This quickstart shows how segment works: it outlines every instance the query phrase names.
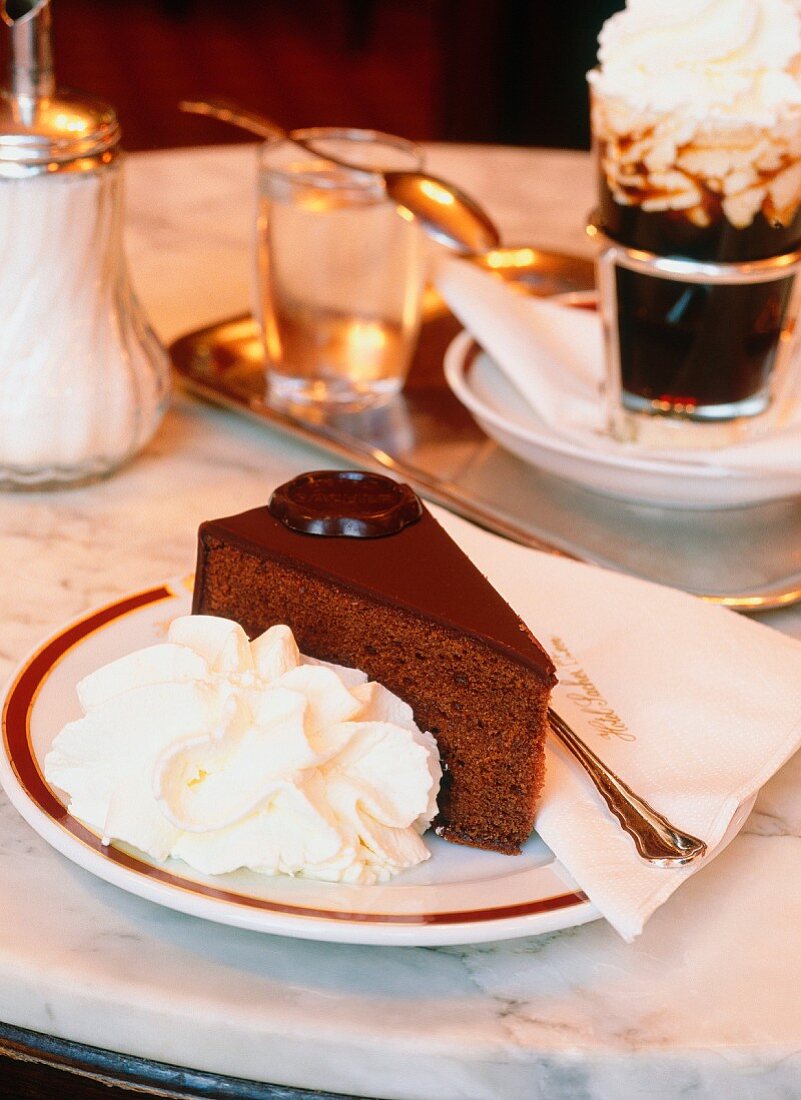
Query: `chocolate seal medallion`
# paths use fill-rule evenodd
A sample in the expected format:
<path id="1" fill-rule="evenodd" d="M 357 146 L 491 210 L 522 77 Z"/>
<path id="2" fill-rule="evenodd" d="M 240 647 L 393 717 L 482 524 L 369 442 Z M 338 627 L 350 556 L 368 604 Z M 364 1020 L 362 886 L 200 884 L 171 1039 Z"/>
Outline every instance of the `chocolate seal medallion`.
<path id="1" fill-rule="evenodd" d="M 272 515 L 290 529 L 305 534 L 360 538 L 375 538 L 395 534 L 422 516 L 422 504 L 409 486 L 382 475 L 361 471 L 313 471 L 301 475 L 277 488 L 270 499 L 269 508 Z"/>

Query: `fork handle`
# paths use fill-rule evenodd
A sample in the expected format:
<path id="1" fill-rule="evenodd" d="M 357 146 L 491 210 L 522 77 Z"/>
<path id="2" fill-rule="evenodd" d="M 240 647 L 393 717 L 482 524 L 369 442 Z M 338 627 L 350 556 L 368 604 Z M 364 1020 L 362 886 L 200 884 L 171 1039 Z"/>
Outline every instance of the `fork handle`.
<path id="1" fill-rule="evenodd" d="M 681 832 L 628 787 L 615 773 L 611 771 L 556 712 L 549 708 L 548 719 L 552 732 L 584 768 L 607 805 L 622 827 L 632 838 L 640 856 L 651 864 L 662 867 L 686 865 L 706 852 L 707 846 L 702 840 Z"/>

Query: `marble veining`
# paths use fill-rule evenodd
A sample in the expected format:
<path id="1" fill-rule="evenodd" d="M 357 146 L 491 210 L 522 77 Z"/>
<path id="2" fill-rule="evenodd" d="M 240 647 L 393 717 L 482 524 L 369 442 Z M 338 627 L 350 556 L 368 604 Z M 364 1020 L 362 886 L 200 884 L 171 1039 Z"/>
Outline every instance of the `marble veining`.
<path id="1" fill-rule="evenodd" d="M 801 762 L 796 757 L 764 788 L 740 837 L 703 873 L 693 878 L 655 915 L 636 944 L 627 946 L 602 922 L 536 938 L 463 948 L 369 948 L 277 938 L 202 922 L 125 894 L 68 863 L 35 835 L 0 795 L 0 1020 L 140 1056 L 251 1079 L 398 1100 L 531 1100 L 536 1097 L 599 1100 L 620 1097 L 787 1097 L 801 1091 L 801 874 Z M 323 453 L 178 394 L 159 434 L 141 456 L 107 482 L 63 493 L 0 495 L 0 675 L 5 676 L 42 637 L 88 607 L 192 569 L 199 521 L 264 502 L 273 486 L 320 461 Z M 164 339 L 248 308 L 252 273 L 253 148 L 242 147 L 131 156 L 127 162 L 128 248 L 135 284 L 156 328 Z M 489 204 L 509 242 L 589 252 L 581 223 L 593 200 L 589 157 L 574 153 L 434 146 L 428 158 L 431 170 L 454 177 Z M 801 637 L 801 613 L 791 610 L 765 620 Z"/>

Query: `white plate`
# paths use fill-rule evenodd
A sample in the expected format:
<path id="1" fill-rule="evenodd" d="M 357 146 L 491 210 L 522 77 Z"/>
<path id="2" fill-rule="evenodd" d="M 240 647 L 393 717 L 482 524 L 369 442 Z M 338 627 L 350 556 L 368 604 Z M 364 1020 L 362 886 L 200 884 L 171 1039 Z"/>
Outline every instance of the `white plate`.
<path id="1" fill-rule="evenodd" d="M 745 506 L 799 495 L 798 475 L 719 468 L 698 463 L 659 460 L 604 451 L 556 435 L 533 412 L 501 370 L 468 333 L 462 331 L 452 342 L 445 355 L 445 375 L 452 392 L 471 412 L 485 432 L 501 446 L 537 468 L 579 484 L 593 491 L 633 501 L 685 508 L 719 508 Z"/>
<path id="2" fill-rule="evenodd" d="M 543 933 L 591 921 L 600 915 L 535 835 L 517 858 L 452 845 L 428 833 L 432 859 L 382 886 L 352 886 L 242 872 L 217 877 L 199 875 L 178 860 L 156 865 L 134 849 L 103 846 L 99 837 L 67 812 L 60 793 L 44 780 L 42 762 L 59 728 L 80 715 L 74 686 L 88 672 L 125 653 L 163 639 L 170 620 L 189 611 L 191 578 L 135 593 L 73 621 L 44 643 L 23 665 L 12 680 L 4 703 L 0 780 L 10 800 L 27 822 L 52 846 L 85 869 L 124 890 L 191 915 L 259 931 L 317 940 L 386 945 L 429 945 L 480 942 Z"/>

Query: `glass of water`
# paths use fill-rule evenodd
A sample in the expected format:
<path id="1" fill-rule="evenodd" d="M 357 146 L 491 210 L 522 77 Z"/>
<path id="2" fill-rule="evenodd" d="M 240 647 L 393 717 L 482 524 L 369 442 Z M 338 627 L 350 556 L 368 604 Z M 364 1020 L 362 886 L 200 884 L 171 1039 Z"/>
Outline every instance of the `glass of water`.
<path id="1" fill-rule="evenodd" d="M 420 169 L 422 151 L 410 141 L 369 130 L 321 128 L 299 131 L 298 136 L 313 144 L 316 155 L 288 142 L 269 142 L 260 150 L 258 235 L 259 269 L 258 311 L 267 353 L 269 401 L 276 406 L 359 408 L 391 398 L 403 387 L 419 330 L 425 242 L 419 226 L 388 199 L 379 170 Z M 326 153 L 358 166 L 347 170 L 326 159 Z"/>

